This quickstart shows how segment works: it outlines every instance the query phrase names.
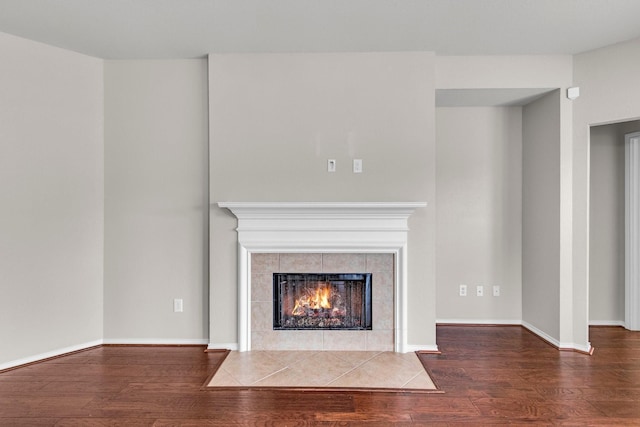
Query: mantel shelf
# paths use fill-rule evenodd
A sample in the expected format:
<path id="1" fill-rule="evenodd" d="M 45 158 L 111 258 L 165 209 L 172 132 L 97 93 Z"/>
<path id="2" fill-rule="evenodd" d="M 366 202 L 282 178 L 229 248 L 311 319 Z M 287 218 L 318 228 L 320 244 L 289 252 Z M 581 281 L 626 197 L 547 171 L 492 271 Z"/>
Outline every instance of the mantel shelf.
<path id="1" fill-rule="evenodd" d="M 354 217 L 408 217 L 418 208 L 427 207 L 427 202 L 219 202 L 218 207 L 229 209 L 238 219 L 253 218 L 289 218 L 293 216 L 302 217 L 311 217 L 324 216 L 353 218 Z"/>

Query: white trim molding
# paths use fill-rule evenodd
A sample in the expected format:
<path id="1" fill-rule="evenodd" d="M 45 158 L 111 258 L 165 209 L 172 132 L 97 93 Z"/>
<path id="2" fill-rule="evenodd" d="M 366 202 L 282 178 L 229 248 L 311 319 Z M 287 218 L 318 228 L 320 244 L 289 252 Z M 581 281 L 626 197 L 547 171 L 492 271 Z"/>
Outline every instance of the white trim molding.
<path id="1" fill-rule="evenodd" d="M 67 347 L 54 350 L 0 364 L 0 371 L 13 368 L 32 363 L 43 361 L 54 357 L 63 356 L 79 351 L 85 350 L 94 347 L 104 345 L 208 345 L 208 339 L 152 339 L 147 338 L 133 339 L 127 338 L 125 339 L 101 339 L 85 343 Z"/>
<path id="2" fill-rule="evenodd" d="M 437 345 L 419 345 L 407 344 L 404 349 L 405 354 L 406 353 L 413 352 L 422 352 L 435 353 L 439 353 L 440 351 Z"/>
<path id="3" fill-rule="evenodd" d="M 61 348 L 31 356 L 7 362 L 0 365 L 0 371 L 36 362 L 55 357 L 61 356 L 94 347 L 99 346 L 103 344 L 103 340 L 96 340 L 76 345 L 63 348 Z"/>
<path id="4" fill-rule="evenodd" d="M 586 346 L 575 343 L 560 342 L 560 341 L 552 337 L 543 331 L 534 326 L 527 322 L 522 321 L 522 326 L 549 343 L 555 347 L 559 350 L 575 350 L 584 353 L 591 354 L 593 349 L 589 341 Z"/>
<path id="5" fill-rule="evenodd" d="M 436 319 L 436 325 L 450 324 L 453 325 L 493 325 L 516 326 L 522 326 L 522 321 L 518 319 L 453 319 Z"/>
<path id="6" fill-rule="evenodd" d="M 626 327 L 626 325 L 624 321 L 620 320 L 590 320 L 589 322 L 589 326 L 615 326 Z"/>
<path id="7" fill-rule="evenodd" d="M 448 324 L 453 325 L 468 325 L 479 326 L 488 325 L 511 326 L 521 326 L 559 350 L 573 350 L 589 354 L 594 350 L 589 342 L 586 346 L 573 343 L 564 343 L 554 338 L 538 328 L 523 320 L 510 319 L 436 319 L 436 325 L 444 325 Z M 614 323 L 606 323 L 608 325 Z"/>
<path id="8" fill-rule="evenodd" d="M 238 280 L 238 351 L 251 351 L 251 254 L 260 252 L 275 253 L 297 252 L 346 253 L 393 253 L 396 259 L 394 313 L 394 351 L 403 353 L 411 351 L 407 341 L 408 334 L 407 315 L 407 266 L 408 218 L 416 209 L 426 207 L 427 202 L 220 202 L 217 206 L 230 210 L 238 219 L 238 242 L 239 246 L 238 263 L 239 267 Z"/>
<path id="9" fill-rule="evenodd" d="M 207 350 L 224 350 L 237 351 L 238 349 L 238 344 L 236 343 L 223 343 L 213 344 L 209 343 L 207 347 Z"/>
<path id="10" fill-rule="evenodd" d="M 209 343 L 208 339 L 188 339 L 154 338 L 112 338 L 108 339 L 104 339 L 102 344 L 109 345 L 169 345 L 167 346 L 176 345 L 206 345 Z"/>

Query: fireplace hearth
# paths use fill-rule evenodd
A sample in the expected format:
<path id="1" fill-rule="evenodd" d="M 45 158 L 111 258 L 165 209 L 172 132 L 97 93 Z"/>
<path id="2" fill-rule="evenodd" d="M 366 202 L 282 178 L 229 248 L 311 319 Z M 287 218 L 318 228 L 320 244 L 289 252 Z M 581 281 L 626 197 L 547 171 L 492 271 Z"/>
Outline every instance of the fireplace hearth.
<path id="1" fill-rule="evenodd" d="M 274 314 L 273 325 L 273 330 L 325 330 L 372 330 L 372 273 L 273 273 Z"/>

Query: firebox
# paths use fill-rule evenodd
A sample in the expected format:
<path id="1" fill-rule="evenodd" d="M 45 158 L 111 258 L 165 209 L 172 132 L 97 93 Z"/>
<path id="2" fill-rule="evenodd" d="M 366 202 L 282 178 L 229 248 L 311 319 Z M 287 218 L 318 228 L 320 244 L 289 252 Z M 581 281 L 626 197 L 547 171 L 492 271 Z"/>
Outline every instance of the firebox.
<path id="1" fill-rule="evenodd" d="M 273 330 L 300 329 L 313 330 L 320 329 L 341 330 L 372 330 L 372 277 L 371 273 L 273 273 L 274 317 Z"/>

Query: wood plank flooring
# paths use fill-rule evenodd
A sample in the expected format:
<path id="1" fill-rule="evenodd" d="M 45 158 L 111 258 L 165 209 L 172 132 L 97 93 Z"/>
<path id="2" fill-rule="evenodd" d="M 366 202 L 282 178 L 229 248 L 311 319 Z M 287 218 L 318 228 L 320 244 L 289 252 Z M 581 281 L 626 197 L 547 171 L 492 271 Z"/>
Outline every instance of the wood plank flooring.
<path id="1" fill-rule="evenodd" d="M 596 350 L 592 356 L 557 351 L 521 327 L 483 327 L 439 326 L 437 330 L 439 347 L 443 354 L 426 356 L 431 373 L 445 394 L 416 394 L 361 392 L 209 391 L 201 388 L 221 357 L 219 353 L 204 353 L 202 347 L 101 347 L 6 372 L 0 374 L 0 426 L 183 426 L 198 425 L 221 426 L 244 425 L 299 426 L 480 425 L 518 424 L 582 426 L 587 425 L 640 425 L 640 333 L 613 327 L 590 328 L 590 339 Z"/>

